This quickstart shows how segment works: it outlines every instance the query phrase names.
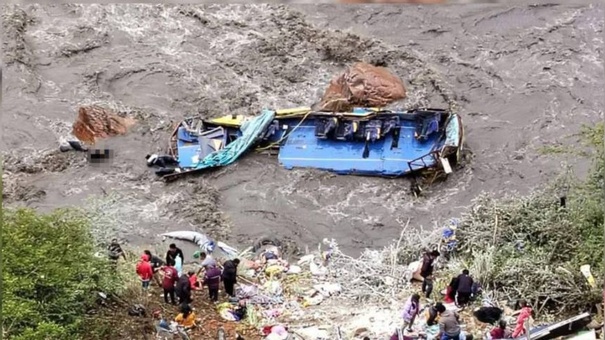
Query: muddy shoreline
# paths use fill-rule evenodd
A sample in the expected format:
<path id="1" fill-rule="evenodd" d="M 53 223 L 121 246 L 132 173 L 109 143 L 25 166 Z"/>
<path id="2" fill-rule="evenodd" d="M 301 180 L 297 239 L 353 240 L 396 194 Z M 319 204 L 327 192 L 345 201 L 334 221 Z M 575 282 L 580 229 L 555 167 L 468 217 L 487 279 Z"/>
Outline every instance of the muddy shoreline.
<path id="1" fill-rule="evenodd" d="M 190 229 L 207 232 L 237 246 L 266 234 L 274 234 L 298 244 L 312 246 L 325 237 L 336 238 L 344 250 L 353 254 L 366 247 L 383 246 L 399 235 L 402 221 L 429 228 L 462 211 L 479 192 L 517 191 L 523 193 L 555 176 L 568 163 L 582 176 L 590 162 L 577 156 L 543 152 L 545 146 L 575 145 L 580 127 L 603 119 L 603 5 L 530 6 L 524 5 L 413 6 L 261 5 L 5 5 L 3 13 L 4 64 L 2 132 L 4 204 L 30 206 L 44 211 L 68 205 L 91 206 L 107 214 L 98 232 L 102 238 L 118 236 L 137 246 L 158 243 L 157 234 L 167 231 Z M 397 106 L 453 107 L 461 115 L 465 124 L 470 160 L 444 183 L 433 186 L 417 199 L 410 195 L 408 181 L 335 175 L 311 170 L 288 171 L 279 167 L 276 159 L 254 154 L 221 171 L 165 185 L 146 168 L 143 155 L 164 150 L 172 123 L 191 115 L 217 116 L 230 112 L 251 114 L 264 107 L 279 108 L 314 104 L 332 76 L 357 59 L 385 65 L 402 78 L 410 96 Z M 98 146 L 115 150 L 115 159 L 108 165 L 90 165 L 82 154 L 57 152 L 59 141 L 68 135 L 79 106 L 96 102 L 140 121 L 128 135 L 107 139 Z"/>

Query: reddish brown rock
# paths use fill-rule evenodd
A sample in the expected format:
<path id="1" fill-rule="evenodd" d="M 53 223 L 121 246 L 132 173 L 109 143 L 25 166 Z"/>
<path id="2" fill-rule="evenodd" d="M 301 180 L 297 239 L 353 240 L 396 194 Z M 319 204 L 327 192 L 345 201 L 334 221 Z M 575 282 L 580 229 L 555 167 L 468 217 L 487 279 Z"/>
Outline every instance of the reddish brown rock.
<path id="1" fill-rule="evenodd" d="M 81 141 L 88 144 L 94 144 L 98 138 L 105 138 L 113 136 L 125 134 L 128 130 L 135 122 L 133 119 L 120 117 L 114 112 L 108 109 L 98 106 L 84 106 L 79 109 L 77 118 L 73 125 L 73 134 Z"/>
<path id="2" fill-rule="evenodd" d="M 388 104 L 406 97 L 406 91 L 400 78 L 389 72 L 386 68 L 374 66 L 366 63 L 356 63 L 348 68 L 345 72 L 332 79 L 329 86 L 326 90 L 321 101 L 315 108 L 319 110 L 341 112 L 349 110 L 354 106 L 373 107 L 382 107 Z"/>

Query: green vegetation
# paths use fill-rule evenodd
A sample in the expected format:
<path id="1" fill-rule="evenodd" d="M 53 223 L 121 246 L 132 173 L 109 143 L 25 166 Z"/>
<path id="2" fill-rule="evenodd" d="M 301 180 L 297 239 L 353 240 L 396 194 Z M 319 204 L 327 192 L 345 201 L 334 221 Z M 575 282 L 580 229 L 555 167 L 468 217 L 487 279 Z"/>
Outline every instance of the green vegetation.
<path id="1" fill-rule="evenodd" d="M 68 210 L 59 210 L 46 215 L 25 209 L 13 210 L 3 208 L 2 251 L 2 277 L 3 281 L 2 328 L 4 339 L 82 339 L 87 334 L 86 338 L 107 338 L 100 321 L 87 315 L 87 310 L 94 305 L 98 292 L 112 293 L 116 291 L 120 285 L 121 279 L 114 274 L 105 256 L 100 257 L 94 256 L 98 250 L 93 243 L 89 226 L 86 219 L 76 212 Z"/>
<path id="2" fill-rule="evenodd" d="M 512 196 L 497 199 L 491 196 L 484 196 L 477 198 L 472 208 L 463 218 L 458 236 L 460 243 L 459 258 L 469 266 L 485 287 L 510 300 L 524 298 L 533 302 L 539 312 L 548 310 L 555 313 L 574 313 L 602 302 L 602 287 L 590 288 L 580 271 L 580 266 L 588 264 L 597 281 L 601 283 L 605 270 L 603 264 L 604 252 L 603 241 L 605 225 L 604 208 L 605 204 L 604 193 L 605 151 L 603 141 L 604 131 L 602 123 L 589 128 L 584 128 L 580 136 L 584 144 L 593 150 L 594 164 L 587 178 L 581 181 L 568 173 L 554 180 L 549 186 L 526 197 Z M 566 206 L 561 208 L 559 199 L 562 195 L 567 197 Z"/>
<path id="3" fill-rule="evenodd" d="M 579 152 L 572 147 L 568 145 L 560 145 L 556 144 L 558 145 L 547 145 L 542 147 L 538 150 L 540 154 L 547 155 L 555 155 L 572 154 L 577 153 Z"/>
<path id="4" fill-rule="evenodd" d="M 574 155 L 582 157 L 591 157 L 594 152 L 599 150 L 603 150 L 603 134 L 605 125 L 601 122 L 591 126 L 583 126 L 580 132 L 575 134 L 564 137 L 564 139 L 573 138 L 579 139 L 579 145 L 560 144 L 560 143 L 545 145 L 539 148 L 538 147 L 538 152 L 543 155 L 562 155 L 566 154 L 570 155 Z"/>

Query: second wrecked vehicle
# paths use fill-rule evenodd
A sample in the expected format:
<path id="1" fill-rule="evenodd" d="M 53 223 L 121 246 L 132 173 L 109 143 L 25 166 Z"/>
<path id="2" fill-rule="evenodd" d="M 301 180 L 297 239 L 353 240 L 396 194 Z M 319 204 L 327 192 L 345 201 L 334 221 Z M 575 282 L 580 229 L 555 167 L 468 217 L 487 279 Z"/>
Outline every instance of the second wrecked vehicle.
<path id="1" fill-rule="evenodd" d="M 350 112 L 340 113 L 313 111 L 308 107 L 283 110 L 263 110 L 260 115 L 252 117 L 231 115 L 212 119 L 190 118 L 179 123 L 171 136 L 168 154 L 178 160 L 174 167 L 161 167 L 156 173 L 168 179 L 187 173 L 196 172 L 231 164 L 250 149 L 277 151 L 279 163 L 287 169 L 300 168 L 312 168 L 343 174 L 396 177 L 431 168 L 442 168 L 447 174 L 452 171 L 452 163 L 458 162 L 463 142 L 463 128 L 461 120 L 457 114 L 441 109 L 387 110 L 372 108 L 355 108 Z"/>

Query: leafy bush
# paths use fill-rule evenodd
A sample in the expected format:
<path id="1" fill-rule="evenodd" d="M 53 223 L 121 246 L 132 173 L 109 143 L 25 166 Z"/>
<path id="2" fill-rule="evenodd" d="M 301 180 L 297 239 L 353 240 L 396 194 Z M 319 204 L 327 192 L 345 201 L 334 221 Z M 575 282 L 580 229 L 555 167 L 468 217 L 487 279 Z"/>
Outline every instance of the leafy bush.
<path id="1" fill-rule="evenodd" d="M 581 134 L 583 142 L 593 150 L 593 167 L 586 180 L 579 180 L 573 176 L 565 175 L 553 181 L 550 185 L 527 196 L 511 195 L 500 199 L 485 195 L 477 198 L 469 212 L 463 217 L 461 228 L 457 234 L 460 241 L 458 255 L 465 261 L 482 270 L 476 276 L 484 285 L 510 299 L 526 298 L 542 308 L 571 313 L 596 305 L 602 301 L 601 289 L 591 289 L 579 269 L 581 265 L 589 264 L 597 282 L 601 282 L 605 269 L 603 265 L 604 252 L 603 235 L 605 226 L 604 205 L 605 151 L 603 141 L 604 131 L 602 123 L 590 128 L 585 128 Z M 566 208 L 559 205 L 559 196 L 567 196 Z"/>
<path id="2" fill-rule="evenodd" d="M 87 309 L 94 304 L 98 292 L 114 292 L 120 281 L 113 272 L 104 256 L 100 257 L 95 256 L 96 249 L 87 220 L 78 213 L 70 210 L 58 210 L 50 214 L 40 214 L 28 209 L 11 210 L 3 208 L 2 253 L 2 273 L 3 285 L 2 324 L 4 337 L 10 339 L 80 339 L 85 329 L 89 339 L 94 332 L 95 321 L 86 315 Z"/>

